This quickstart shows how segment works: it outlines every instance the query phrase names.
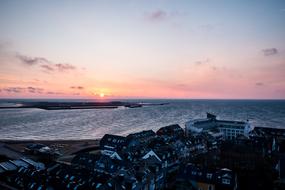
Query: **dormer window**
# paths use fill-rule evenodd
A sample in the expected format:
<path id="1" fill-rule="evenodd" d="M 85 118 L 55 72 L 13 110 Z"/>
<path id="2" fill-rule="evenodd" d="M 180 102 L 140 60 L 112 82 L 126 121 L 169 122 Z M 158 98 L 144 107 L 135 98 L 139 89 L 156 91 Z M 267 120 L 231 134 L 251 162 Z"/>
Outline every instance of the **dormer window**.
<path id="1" fill-rule="evenodd" d="M 211 179 L 212 178 L 212 174 L 208 173 L 207 176 L 208 179 Z"/>
<path id="2" fill-rule="evenodd" d="M 223 184 L 225 184 L 229 185 L 230 184 L 230 180 L 225 178 L 223 178 L 222 181 Z"/>

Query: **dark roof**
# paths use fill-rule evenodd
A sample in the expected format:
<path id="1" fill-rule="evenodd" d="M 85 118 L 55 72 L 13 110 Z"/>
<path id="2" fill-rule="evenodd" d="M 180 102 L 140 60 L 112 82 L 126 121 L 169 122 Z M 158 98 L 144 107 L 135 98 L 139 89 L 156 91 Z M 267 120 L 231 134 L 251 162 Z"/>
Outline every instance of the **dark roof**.
<path id="1" fill-rule="evenodd" d="M 200 124 L 213 123 L 213 120 L 207 120 L 209 119 L 205 120 L 201 120 L 195 121 L 195 124 Z"/>
<path id="2" fill-rule="evenodd" d="M 154 151 L 158 156 L 161 160 L 171 160 L 176 159 L 177 154 L 175 150 L 175 149 L 170 146 L 164 146 L 154 149 Z"/>
<path id="3" fill-rule="evenodd" d="M 226 123 L 237 124 L 246 124 L 246 122 L 242 121 L 237 121 L 223 120 L 217 120 L 218 124 L 220 122 Z"/>
<path id="4" fill-rule="evenodd" d="M 38 143 L 33 143 L 29 144 L 25 147 L 31 150 L 36 150 L 40 149 L 44 147 L 46 147 L 46 145 Z"/>
<path id="5" fill-rule="evenodd" d="M 166 126 L 161 128 L 157 131 L 157 135 L 172 135 L 176 136 L 179 135 L 184 134 L 184 130 L 177 124 L 173 124 L 173 125 Z"/>
<path id="6" fill-rule="evenodd" d="M 95 169 L 100 172 L 112 174 L 111 173 L 117 172 L 120 169 L 125 167 L 125 162 L 120 160 L 113 159 L 108 156 L 104 155 L 102 155 L 98 161 L 96 161 Z"/>
<path id="7" fill-rule="evenodd" d="M 99 160 L 101 155 L 98 155 L 86 153 L 82 153 L 78 154 L 73 158 L 71 163 L 75 165 L 79 165 L 87 168 L 94 168 L 95 164 L 96 161 Z"/>
<path id="8" fill-rule="evenodd" d="M 126 141 L 126 137 L 116 135 L 106 134 L 105 134 L 103 138 L 100 141 L 100 148 L 103 149 L 107 146 L 112 147 L 115 149 L 122 148 L 122 147 L 125 143 Z"/>
<path id="9" fill-rule="evenodd" d="M 135 138 L 139 139 L 144 138 L 154 137 L 155 136 L 155 132 L 152 130 L 146 130 L 139 132 L 130 134 L 126 137 L 129 138 Z"/>
<path id="10" fill-rule="evenodd" d="M 161 137 L 160 138 L 159 136 L 155 138 L 150 140 L 147 146 L 147 148 L 153 149 L 159 147 L 165 146 L 166 144 L 165 140 Z"/>

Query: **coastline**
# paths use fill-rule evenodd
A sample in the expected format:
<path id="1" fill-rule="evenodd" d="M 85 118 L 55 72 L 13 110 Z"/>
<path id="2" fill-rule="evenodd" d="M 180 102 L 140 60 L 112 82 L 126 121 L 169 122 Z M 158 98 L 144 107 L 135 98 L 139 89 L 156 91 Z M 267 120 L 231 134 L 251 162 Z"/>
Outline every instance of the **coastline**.
<path id="1" fill-rule="evenodd" d="M 0 155 L 5 156 L 9 158 L 16 159 L 18 159 L 18 157 L 22 157 L 24 155 L 24 151 L 27 145 L 32 144 L 42 144 L 57 150 L 63 155 L 70 155 L 89 148 L 95 148 L 99 147 L 99 145 L 100 139 L 91 139 L 69 140 L 18 140 L 12 140 L 0 139 Z"/>
<path id="2" fill-rule="evenodd" d="M 21 101 L 23 102 L 19 102 L 15 105 L 9 105 L 1 106 L 0 104 L 0 109 L 11 109 L 32 108 L 36 108 L 46 110 L 61 110 L 80 109 L 115 109 L 120 107 L 133 108 L 139 108 L 145 106 L 160 106 L 170 104 L 168 103 L 146 103 L 126 102 L 117 101 L 103 102 L 29 102 Z"/>

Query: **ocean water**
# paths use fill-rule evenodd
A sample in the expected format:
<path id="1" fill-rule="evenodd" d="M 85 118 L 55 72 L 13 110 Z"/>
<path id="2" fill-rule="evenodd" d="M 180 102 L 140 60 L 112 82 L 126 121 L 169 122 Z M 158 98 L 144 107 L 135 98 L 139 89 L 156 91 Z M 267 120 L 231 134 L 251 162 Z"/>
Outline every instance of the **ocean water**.
<path id="1" fill-rule="evenodd" d="M 206 117 L 206 112 L 210 112 L 217 115 L 219 119 L 232 120 L 249 120 L 255 127 L 266 127 L 285 128 L 285 100 L 137 100 L 137 102 L 149 102 L 153 103 L 166 102 L 170 104 L 159 106 L 148 106 L 140 108 L 97 109 L 67 110 L 52 110 L 30 109 L 0 109 L 0 139 L 93 139 L 100 138 L 106 133 L 123 135 L 144 130 L 151 129 L 155 131 L 164 126 L 177 123 L 184 128 L 184 123 L 190 119 Z M 6 103 L 2 100 L 2 104 Z"/>

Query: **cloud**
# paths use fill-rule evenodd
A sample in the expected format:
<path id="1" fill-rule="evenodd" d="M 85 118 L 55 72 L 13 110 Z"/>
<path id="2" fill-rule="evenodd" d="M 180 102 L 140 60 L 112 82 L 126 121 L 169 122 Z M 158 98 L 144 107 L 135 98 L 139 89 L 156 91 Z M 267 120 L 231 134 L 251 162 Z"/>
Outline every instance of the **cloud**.
<path id="1" fill-rule="evenodd" d="M 52 65 L 56 68 L 58 69 L 56 70 L 63 72 L 64 71 L 71 70 L 75 70 L 76 68 L 76 67 L 70 64 L 64 63 L 66 64 L 64 64 L 58 63 L 60 64 L 56 64 Z"/>
<path id="2" fill-rule="evenodd" d="M 23 63 L 27 65 L 35 65 L 43 63 L 49 63 L 51 62 L 46 59 L 41 57 L 30 57 L 18 54 L 17 53 L 15 57 L 21 61 Z"/>
<path id="3" fill-rule="evenodd" d="M 209 63 L 210 61 L 210 59 L 206 58 L 208 59 L 195 61 L 195 64 L 198 65 L 204 65 Z"/>
<path id="4" fill-rule="evenodd" d="M 35 87 L 28 86 L 30 87 L 9 87 L 0 89 L 0 91 L 6 92 L 9 93 L 25 93 L 23 92 L 33 93 L 42 94 L 44 91 L 44 89 Z"/>
<path id="5" fill-rule="evenodd" d="M 40 94 L 43 93 L 44 89 L 40 88 L 31 87 L 27 87 L 27 91 L 30 93 L 36 93 Z"/>
<path id="6" fill-rule="evenodd" d="M 85 88 L 82 86 L 71 86 L 70 88 L 72 89 L 83 90 Z"/>
<path id="7" fill-rule="evenodd" d="M 65 94 L 61 92 L 57 92 L 49 91 L 47 92 L 46 93 L 46 94 L 51 95 L 60 95 Z"/>
<path id="8" fill-rule="evenodd" d="M 64 72 L 72 70 L 76 70 L 76 67 L 70 64 L 64 63 L 65 64 L 59 63 L 55 64 L 51 63 L 47 64 L 40 65 L 40 67 L 46 72 L 52 72 L 56 71 L 60 72 Z"/>
<path id="9" fill-rule="evenodd" d="M 26 66 L 36 68 L 40 68 L 42 71 L 50 73 L 55 72 L 67 72 L 73 70 L 77 70 L 77 67 L 71 64 L 67 63 L 57 63 L 50 60 L 44 57 L 37 57 L 39 56 L 34 57 L 25 55 L 24 54 L 13 51 L 7 51 L 6 44 L 0 41 L 0 61 L 4 63 L 8 63 L 12 62 L 21 63 L 22 66 Z"/>
<path id="10" fill-rule="evenodd" d="M 37 87 L 30 86 L 24 87 L 12 87 L 14 86 L 10 87 L 0 88 L 0 94 L 6 94 L 8 96 L 12 96 L 16 94 L 21 94 L 19 95 L 28 94 L 33 95 L 37 94 L 42 96 L 47 95 L 80 95 L 80 93 L 79 92 L 75 92 L 73 93 L 67 94 L 63 92 L 57 91 L 48 91 L 45 89 Z M 80 85 L 79 87 L 78 85 L 77 89 L 81 89 Z"/>
<path id="11" fill-rule="evenodd" d="M 157 10 L 146 14 L 146 19 L 150 21 L 156 21 L 154 22 L 159 21 L 165 20 L 168 16 L 167 12 L 166 12 L 162 10 Z"/>
<path id="12" fill-rule="evenodd" d="M 1 89 L 1 91 L 9 93 L 20 93 L 24 91 L 25 89 L 26 88 L 18 87 L 9 87 Z"/>
<path id="13" fill-rule="evenodd" d="M 263 49 L 262 51 L 265 57 L 266 56 L 270 56 L 275 55 L 279 53 L 277 49 L 275 48 L 266 48 L 268 49 Z"/>
<path id="14" fill-rule="evenodd" d="M 264 83 L 262 82 L 256 82 L 255 85 L 258 86 L 264 86 Z"/>
<path id="15" fill-rule="evenodd" d="M 67 63 L 55 63 L 45 58 L 41 57 L 33 57 L 27 56 L 17 53 L 14 56 L 22 63 L 25 65 L 38 67 L 42 68 L 44 72 L 64 72 L 77 69 L 74 65 Z"/>
<path id="16" fill-rule="evenodd" d="M 51 65 L 47 64 L 43 64 L 45 65 L 41 65 L 40 67 L 47 71 L 54 71 L 54 69 Z"/>

